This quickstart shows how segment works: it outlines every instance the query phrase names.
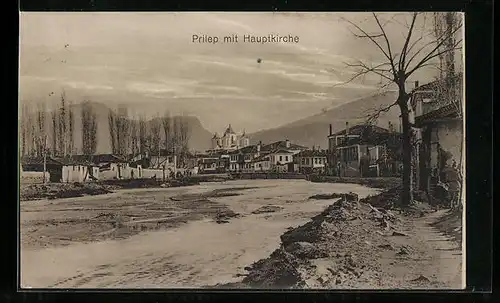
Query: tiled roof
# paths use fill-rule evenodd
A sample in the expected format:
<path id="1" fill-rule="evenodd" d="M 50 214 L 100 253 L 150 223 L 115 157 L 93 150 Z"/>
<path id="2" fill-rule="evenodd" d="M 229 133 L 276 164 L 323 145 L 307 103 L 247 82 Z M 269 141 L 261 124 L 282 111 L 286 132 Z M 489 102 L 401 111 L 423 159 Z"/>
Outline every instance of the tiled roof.
<path id="1" fill-rule="evenodd" d="M 44 157 L 25 157 L 21 159 L 21 164 L 26 165 L 35 165 L 44 164 Z M 46 157 L 45 162 L 48 165 L 62 165 L 63 163 L 57 159 L 55 159 L 51 157 Z"/>
<path id="2" fill-rule="evenodd" d="M 294 153 L 284 149 L 277 149 L 279 150 L 275 150 L 271 151 L 271 154 L 292 154 Z"/>
<path id="3" fill-rule="evenodd" d="M 93 158 L 92 156 L 84 155 L 74 155 L 67 157 L 57 159 L 64 165 L 83 165 L 87 166 L 94 165 Z"/>
<path id="4" fill-rule="evenodd" d="M 89 165 L 103 163 L 127 163 L 128 161 L 118 156 L 111 154 L 98 154 L 96 155 L 74 155 L 61 158 L 56 159 L 62 164 L 71 165 Z"/>
<path id="5" fill-rule="evenodd" d="M 268 144 L 261 147 L 261 151 L 270 151 L 282 149 L 291 150 L 303 150 L 307 149 L 307 147 L 295 144 L 294 144 L 290 142 L 290 146 L 287 148 L 285 139 L 281 141 L 279 141 Z"/>
<path id="6" fill-rule="evenodd" d="M 457 103 L 451 103 L 437 109 L 420 116 L 415 117 L 415 125 L 417 126 L 434 121 L 434 120 L 450 118 L 458 118 L 459 116 L 459 106 L 461 106 Z"/>
<path id="7" fill-rule="evenodd" d="M 415 92 L 426 91 L 430 90 L 434 91 L 438 89 L 439 87 L 443 85 L 446 80 L 440 79 L 425 84 L 417 87 L 412 91 Z M 457 83 L 458 83 L 462 82 L 463 78 L 463 73 L 457 73 L 453 78 L 453 80 Z"/>
<path id="8" fill-rule="evenodd" d="M 349 135 L 362 135 L 364 131 L 371 128 L 371 132 L 378 133 L 387 133 L 390 131 L 386 129 L 375 125 L 365 124 L 359 124 L 348 128 L 350 129 L 349 130 Z M 346 129 L 343 130 L 333 134 L 333 136 L 345 135 L 346 133 Z"/>

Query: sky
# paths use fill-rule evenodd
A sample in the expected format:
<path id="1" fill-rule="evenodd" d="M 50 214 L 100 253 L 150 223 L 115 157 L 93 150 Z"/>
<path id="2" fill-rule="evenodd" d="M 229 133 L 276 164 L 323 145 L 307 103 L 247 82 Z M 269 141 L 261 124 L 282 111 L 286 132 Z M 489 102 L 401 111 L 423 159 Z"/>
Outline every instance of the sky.
<path id="1" fill-rule="evenodd" d="M 220 132 L 230 123 L 237 129 L 244 129 L 248 132 L 279 126 L 376 92 L 382 82 L 379 76 L 374 75 L 345 84 L 356 71 L 345 64 L 359 60 L 373 64 L 384 62 L 382 55 L 371 42 L 353 36 L 354 27 L 344 20 L 353 22 L 369 30 L 376 29 L 370 14 L 363 13 L 85 13 L 40 12 L 20 14 L 20 102 L 43 102 L 55 104 L 63 90 L 72 103 L 87 100 L 101 102 L 112 108 L 126 103 L 133 114 L 153 115 L 167 111 L 197 116 L 205 128 L 213 132 Z M 406 31 L 408 13 L 383 14 L 382 20 L 392 20 L 385 28 L 395 49 L 402 46 Z M 298 43 L 275 43 L 263 44 L 242 42 L 243 35 L 266 36 L 270 34 L 298 36 Z M 414 75 L 422 84 L 431 81 L 437 71 L 428 68 Z M 193 43 L 193 35 L 219 37 L 219 43 Z M 239 35 L 239 43 L 222 43 L 223 36 Z M 431 29 L 431 20 L 418 18 L 419 28 Z"/>

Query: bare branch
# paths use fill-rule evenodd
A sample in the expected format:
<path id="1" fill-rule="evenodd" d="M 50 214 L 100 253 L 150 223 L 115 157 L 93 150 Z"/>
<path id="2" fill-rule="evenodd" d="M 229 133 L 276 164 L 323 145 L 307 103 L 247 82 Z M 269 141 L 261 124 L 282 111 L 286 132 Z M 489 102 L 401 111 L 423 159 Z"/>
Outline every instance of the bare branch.
<path id="1" fill-rule="evenodd" d="M 432 59 L 448 52 L 449 52 L 461 49 L 461 47 L 457 47 L 462 41 L 462 39 L 460 39 L 454 44 L 452 48 L 447 49 L 437 53 L 432 54 L 434 53 L 436 49 L 435 49 L 431 52 L 425 57 L 411 70 L 405 75 L 408 77 L 414 72 L 418 69 L 422 67 L 425 63 Z"/>
<path id="2" fill-rule="evenodd" d="M 378 20 L 375 15 L 375 17 L 380 27 L 382 30 L 382 34 L 380 35 L 371 35 L 366 32 L 362 28 L 351 21 L 344 19 L 345 20 L 349 23 L 355 27 L 361 32 L 364 34 L 359 38 L 367 38 L 371 40 L 390 62 L 393 69 L 393 72 L 395 72 L 394 62 L 392 56 L 390 49 L 390 46 L 388 52 L 384 50 L 380 44 L 375 40 L 375 38 L 380 37 L 384 37 L 388 45 L 389 45 L 387 37 L 383 28 L 380 24 Z"/>
<path id="3" fill-rule="evenodd" d="M 392 67 L 393 74 L 395 79 L 397 79 L 397 74 L 396 69 L 394 64 L 394 60 L 392 54 L 390 44 L 387 36 L 384 29 L 375 13 L 373 13 L 373 15 L 379 27 L 383 34 L 383 36 L 386 42 L 388 50 L 388 60 L 389 60 Z"/>
<path id="4" fill-rule="evenodd" d="M 400 58 L 399 61 L 399 70 L 403 70 L 404 66 L 405 66 L 405 62 L 407 54 L 408 46 L 411 39 L 412 34 L 415 22 L 417 15 L 416 11 L 415 13 L 413 13 L 412 21 L 410 27 L 408 31 L 407 37 L 405 41 L 405 43 L 401 52 Z"/>
<path id="5" fill-rule="evenodd" d="M 371 113 L 366 116 L 365 116 L 367 123 L 372 123 L 376 121 L 380 116 L 382 113 L 386 113 L 387 112 L 393 107 L 398 104 L 396 99 L 396 101 L 395 102 L 385 106 L 382 106 L 377 109 L 376 109 Z"/>
<path id="6" fill-rule="evenodd" d="M 461 24 L 455 28 L 451 33 L 444 33 L 434 41 L 428 43 L 417 51 L 408 61 L 407 66 L 406 64 L 405 70 L 407 70 L 410 64 L 416 57 L 419 53 L 429 45 L 436 42 L 437 41 L 439 41 L 436 45 L 416 66 L 419 66 L 419 64 L 422 64 L 435 57 L 437 57 L 432 55 L 447 41 L 448 40 L 443 38 L 448 34 L 449 36 L 453 35 L 461 28 Z M 460 42 L 461 44 L 462 39 L 461 39 L 452 47 L 456 47 Z M 410 73 L 415 72 L 413 71 L 419 68 L 415 67 Z M 438 53 L 441 54 L 447 52 L 448 51 L 443 51 L 445 52 Z M 432 58 L 428 58 L 431 57 L 432 56 Z"/>
<path id="7" fill-rule="evenodd" d="M 358 63 L 354 64 L 346 63 L 347 66 L 352 67 L 357 67 L 361 68 L 361 70 L 355 74 L 355 75 L 345 82 L 344 82 L 334 85 L 334 87 L 337 86 L 346 84 L 351 82 L 360 77 L 369 73 L 373 73 L 378 75 L 388 80 L 393 81 L 394 81 L 394 79 L 383 73 L 388 73 L 392 74 L 391 70 L 379 68 L 386 65 L 390 65 L 390 63 L 384 63 L 374 66 L 371 67 L 367 65 L 363 62 L 359 60 Z"/>

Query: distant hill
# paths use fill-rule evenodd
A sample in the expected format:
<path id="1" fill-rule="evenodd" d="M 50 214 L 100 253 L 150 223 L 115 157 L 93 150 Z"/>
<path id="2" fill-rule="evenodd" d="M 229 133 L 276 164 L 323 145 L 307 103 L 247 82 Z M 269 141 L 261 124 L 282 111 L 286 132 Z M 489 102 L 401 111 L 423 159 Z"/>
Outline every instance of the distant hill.
<path id="1" fill-rule="evenodd" d="M 111 153 L 111 148 L 108 119 L 108 115 L 110 108 L 101 103 L 95 102 L 90 103 L 97 116 L 98 125 L 97 130 L 97 153 Z M 198 151 L 205 151 L 211 147 L 211 140 L 212 134 L 204 128 L 198 118 L 193 116 L 185 116 L 181 118 L 188 120 L 189 136 L 189 148 Z M 81 117 L 82 103 L 72 104 L 72 108 L 74 112 L 75 121 L 74 142 L 76 150 L 81 152 L 82 146 L 82 135 L 81 130 L 82 124 Z M 162 136 L 163 134 L 163 127 L 162 129 Z"/>
<path id="2" fill-rule="evenodd" d="M 345 123 L 348 122 L 351 126 L 366 121 L 365 116 L 374 110 L 393 103 L 397 97 L 397 92 L 386 92 L 350 102 L 323 112 L 276 128 L 260 131 L 249 135 L 252 144 L 261 141 L 264 143 L 268 143 L 288 138 L 292 143 L 303 145 L 308 147 L 319 146 L 326 149 L 328 146 L 327 137 L 329 133 L 329 124 L 332 124 L 333 131 L 334 133 L 345 128 Z M 376 124 L 381 127 L 388 128 L 389 121 L 398 127 L 399 123 L 399 108 L 394 107 L 386 113 L 381 114 Z"/>

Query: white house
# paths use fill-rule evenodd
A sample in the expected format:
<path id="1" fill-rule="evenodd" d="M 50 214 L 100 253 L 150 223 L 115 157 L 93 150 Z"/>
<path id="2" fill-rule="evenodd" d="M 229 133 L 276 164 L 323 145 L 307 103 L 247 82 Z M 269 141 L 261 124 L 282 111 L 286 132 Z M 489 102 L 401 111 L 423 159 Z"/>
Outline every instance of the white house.
<path id="1" fill-rule="evenodd" d="M 295 163 L 298 164 L 299 170 L 300 171 L 320 170 L 322 171 L 326 168 L 327 162 L 327 152 L 322 150 L 307 150 L 299 153 L 295 155 Z"/>
<path id="2" fill-rule="evenodd" d="M 93 167 L 91 166 L 80 164 L 65 164 L 62 168 L 62 183 L 69 183 L 78 182 L 80 183 L 92 180 L 92 173 L 94 173 Z"/>
<path id="3" fill-rule="evenodd" d="M 258 157 L 253 160 L 253 167 L 255 172 L 259 172 L 270 171 L 271 169 L 271 163 L 270 156 L 268 155 L 264 155 L 259 157 Z"/>
<path id="4" fill-rule="evenodd" d="M 293 157 L 294 153 L 290 151 L 282 149 L 274 151 L 273 151 L 269 154 L 270 156 L 270 160 L 272 165 L 280 165 L 290 163 L 294 162 L 293 161 Z"/>

